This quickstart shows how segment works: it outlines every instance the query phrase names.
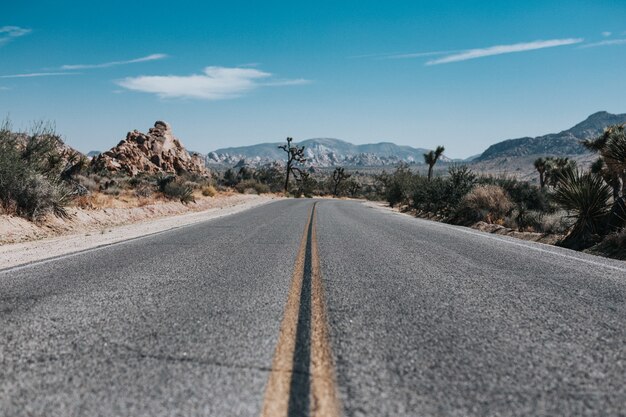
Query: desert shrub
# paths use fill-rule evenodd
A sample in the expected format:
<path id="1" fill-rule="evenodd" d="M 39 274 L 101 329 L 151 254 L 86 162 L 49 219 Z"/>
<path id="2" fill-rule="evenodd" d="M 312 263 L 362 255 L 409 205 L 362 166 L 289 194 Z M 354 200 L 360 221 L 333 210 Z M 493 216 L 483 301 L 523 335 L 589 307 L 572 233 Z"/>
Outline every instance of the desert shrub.
<path id="1" fill-rule="evenodd" d="M 32 220 L 37 220 L 49 213 L 65 217 L 67 213 L 64 207 L 68 204 L 72 193 L 62 180 L 62 175 L 65 165 L 58 151 L 60 140 L 51 127 L 43 124 L 36 124 L 30 134 L 16 134 L 11 132 L 10 123 L 6 122 L 0 127 L 0 203 L 3 207 L 3 212 L 16 214 Z"/>
<path id="2" fill-rule="evenodd" d="M 597 243 L 600 237 L 605 231 L 606 221 L 611 208 L 610 201 L 612 194 L 612 190 L 599 175 L 590 172 L 585 173 L 576 169 L 568 172 L 561 176 L 559 187 L 555 190 L 553 198 L 562 208 L 568 211 L 568 216 L 575 220 L 569 234 L 560 244 L 573 249 L 583 249 Z"/>
<path id="3" fill-rule="evenodd" d="M 174 199 L 179 199 L 183 204 L 187 204 L 191 202 L 195 202 L 195 199 L 193 195 L 193 189 L 180 183 L 176 181 L 169 181 L 163 188 L 163 193 L 167 198 Z"/>
<path id="4" fill-rule="evenodd" d="M 257 169 L 254 173 L 253 178 L 260 183 L 265 184 L 269 187 L 271 192 L 279 192 L 283 191 L 284 187 L 285 176 L 284 169 L 280 168 L 276 166 L 265 166 Z"/>
<path id="5" fill-rule="evenodd" d="M 380 191 L 384 198 L 392 207 L 399 204 L 409 204 L 411 197 L 420 177 L 419 174 L 413 173 L 407 165 L 400 164 L 395 171 L 391 174 L 384 172 L 376 177 L 376 180 L 380 189 Z"/>
<path id="6" fill-rule="evenodd" d="M 254 180 L 248 179 L 249 180 L 244 180 L 240 182 L 234 187 L 237 192 L 247 194 L 254 193 L 258 194 L 269 193 L 270 189 L 268 185 L 260 183 Z"/>
<path id="7" fill-rule="evenodd" d="M 499 177 L 481 177 L 477 182 L 484 185 L 495 185 L 504 189 L 515 204 L 519 206 L 523 205 L 525 209 L 533 211 L 550 212 L 554 210 L 545 191 L 540 188 L 525 181 L 521 181 L 515 178 Z"/>
<path id="8" fill-rule="evenodd" d="M 134 194 L 136 197 L 143 198 L 148 198 L 152 196 L 153 192 L 152 187 L 149 187 L 151 186 L 144 184 L 142 184 L 137 186 L 134 190 Z"/>
<path id="9" fill-rule="evenodd" d="M 99 182 L 99 177 L 93 174 L 88 176 L 82 175 L 77 175 L 74 180 L 79 184 L 84 187 L 90 192 L 95 192 L 99 191 L 100 187 Z"/>
<path id="10" fill-rule="evenodd" d="M 428 212 L 448 218 L 451 214 L 455 212 L 462 199 L 474 186 L 476 182 L 476 175 L 468 168 L 464 166 L 452 166 L 449 170 L 449 175 L 445 177 L 436 177 L 429 181 L 424 177 L 419 177 L 415 179 L 415 188 L 412 195 L 412 206 L 417 210 L 423 212 Z"/>
<path id="11" fill-rule="evenodd" d="M 155 176 L 155 180 L 157 187 L 158 191 L 164 193 L 166 192 L 166 188 L 168 185 L 176 180 L 176 176 L 167 174 L 160 173 Z"/>
<path id="12" fill-rule="evenodd" d="M 206 197 L 212 197 L 216 195 L 217 193 L 217 191 L 214 186 L 210 185 L 207 185 L 203 187 L 201 191 L 202 195 Z"/>
<path id="13" fill-rule="evenodd" d="M 567 217 L 567 213 L 562 211 L 556 211 L 556 212 L 548 214 L 543 215 L 541 219 L 540 225 L 538 225 L 537 230 L 538 232 L 550 234 L 565 234 L 569 230 L 573 223 L 571 219 Z"/>
<path id="14" fill-rule="evenodd" d="M 516 206 L 510 216 L 513 220 L 513 224 L 507 224 L 508 227 L 516 228 L 520 231 L 535 231 L 540 232 L 542 228 L 543 213 L 535 210 L 529 210 L 525 204 L 521 204 Z"/>
<path id="15" fill-rule="evenodd" d="M 589 251 L 592 253 L 604 256 L 608 256 L 617 259 L 626 260 L 626 229 L 621 230 L 621 231 L 608 234 L 600 243 L 592 247 Z"/>
<path id="16" fill-rule="evenodd" d="M 111 185 L 107 187 L 102 189 L 101 192 L 106 195 L 117 196 L 118 196 L 122 193 L 123 189 L 123 188 L 116 184 L 115 185 Z"/>
<path id="17" fill-rule="evenodd" d="M 489 223 L 501 222 L 512 211 L 514 206 L 506 192 L 503 188 L 495 185 L 478 185 L 471 190 L 461 201 L 455 217 L 458 222 L 469 224 L 479 221 L 485 221 Z"/>

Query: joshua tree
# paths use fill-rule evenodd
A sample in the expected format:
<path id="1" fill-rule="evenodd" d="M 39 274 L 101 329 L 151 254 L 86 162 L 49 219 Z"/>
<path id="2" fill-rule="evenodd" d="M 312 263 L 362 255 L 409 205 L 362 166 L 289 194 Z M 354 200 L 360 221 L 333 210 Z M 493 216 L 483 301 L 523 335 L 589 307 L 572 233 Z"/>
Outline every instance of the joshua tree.
<path id="1" fill-rule="evenodd" d="M 545 185 L 545 174 L 546 170 L 548 167 L 548 161 L 543 158 L 539 158 L 534 161 L 534 166 L 538 172 L 539 173 L 540 185 L 541 189 L 544 189 Z"/>
<path id="2" fill-rule="evenodd" d="M 428 174 L 428 180 L 431 181 L 433 169 L 438 160 L 445 150 L 444 146 L 439 146 L 433 151 L 423 154 L 425 163 L 429 165 Z"/>
<path id="3" fill-rule="evenodd" d="M 583 145 L 589 149 L 600 154 L 602 162 L 596 162 L 594 167 L 603 177 L 613 189 L 613 198 L 617 201 L 620 197 L 624 198 L 626 195 L 626 138 L 625 125 L 614 125 L 606 128 L 602 135 L 594 139 L 582 141 Z"/>
<path id="4" fill-rule="evenodd" d="M 297 192 L 298 196 L 304 195 L 306 197 L 311 197 L 312 194 L 316 185 L 316 180 L 311 177 L 310 173 L 303 171 L 298 169 L 298 175 L 294 174 L 298 187 Z"/>
<path id="5" fill-rule="evenodd" d="M 340 187 L 341 182 L 351 177 L 351 175 L 345 173 L 345 169 L 342 167 L 338 167 L 334 170 L 332 178 L 333 184 L 333 195 L 336 196 L 338 195 L 339 185 Z"/>
<path id="6" fill-rule="evenodd" d="M 281 149 L 287 153 L 286 178 L 285 177 L 284 191 L 287 192 L 288 191 L 290 175 L 297 168 L 293 165 L 299 163 L 303 163 L 307 160 L 304 156 L 304 146 L 299 147 L 294 145 L 294 146 L 291 145 L 293 138 L 287 136 L 286 142 L 287 140 L 287 145 L 281 145 L 277 148 Z"/>
<path id="7" fill-rule="evenodd" d="M 546 160 L 546 164 L 545 179 L 546 183 L 555 188 L 560 185 L 562 179 L 567 175 L 573 172 L 576 168 L 576 162 L 566 157 L 560 157 L 556 158 L 548 157 Z"/>

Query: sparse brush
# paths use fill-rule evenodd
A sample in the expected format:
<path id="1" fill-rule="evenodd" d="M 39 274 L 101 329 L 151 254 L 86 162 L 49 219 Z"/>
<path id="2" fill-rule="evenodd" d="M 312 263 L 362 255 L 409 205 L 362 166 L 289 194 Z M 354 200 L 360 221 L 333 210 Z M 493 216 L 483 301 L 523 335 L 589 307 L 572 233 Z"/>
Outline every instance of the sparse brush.
<path id="1" fill-rule="evenodd" d="M 171 199 L 179 199 L 183 204 L 187 204 L 191 202 L 195 203 L 195 199 L 193 193 L 193 189 L 174 181 L 170 181 L 164 186 L 163 193 L 165 196 Z"/>
<path id="2" fill-rule="evenodd" d="M 6 122 L 0 128 L 0 202 L 5 212 L 19 215 L 32 220 L 40 219 L 49 213 L 63 217 L 67 216 L 67 212 L 64 207 L 69 201 L 71 197 L 71 191 L 61 179 L 63 164 L 57 148 L 60 140 L 48 125 L 40 124 L 35 125 L 30 134 L 16 134 L 11 132 L 10 123 Z"/>
<path id="3" fill-rule="evenodd" d="M 510 214 L 514 207 L 509 197 L 503 188 L 495 185 L 480 185 L 475 187 L 462 199 L 456 214 L 457 221 L 463 224 L 470 224 L 480 221 L 484 221 L 488 223 L 503 223 L 506 216 Z"/>
<path id="4" fill-rule="evenodd" d="M 207 185 L 209 186 L 204 186 L 201 191 L 202 195 L 206 197 L 212 197 L 216 195 L 217 194 L 217 190 L 211 185 Z"/>
<path id="5" fill-rule="evenodd" d="M 254 193 L 258 194 L 269 193 L 270 189 L 268 185 L 260 183 L 252 179 L 244 180 L 239 183 L 234 187 L 237 192 L 244 194 L 254 194 Z"/>

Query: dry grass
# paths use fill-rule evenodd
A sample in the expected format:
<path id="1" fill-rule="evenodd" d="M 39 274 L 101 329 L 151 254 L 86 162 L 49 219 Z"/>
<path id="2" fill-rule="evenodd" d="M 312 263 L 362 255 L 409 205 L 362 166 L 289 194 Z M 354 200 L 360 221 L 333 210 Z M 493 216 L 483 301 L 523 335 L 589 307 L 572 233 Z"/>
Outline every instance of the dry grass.
<path id="1" fill-rule="evenodd" d="M 73 200 L 73 205 L 80 208 L 94 210 L 112 208 L 128 208 L 143 207 L 149 205 L 167 201 L 163 196 L 156 194 L 146 197 L 138 196 L 131 190 L 124 190 L 117 195 L 99 192 L 90 193 L 90 195 L 77 197 L 77 198 Z"/>
<path id="2" fill-rule="evenodd" d="M 467 222 L 483 221 L 496 224 L 504 225 L 506 216 L 513 210 L 513 205 L 507 193 L 502 187 L 494 185 L 478 185 L 462 199 L 459 211 Z"/>

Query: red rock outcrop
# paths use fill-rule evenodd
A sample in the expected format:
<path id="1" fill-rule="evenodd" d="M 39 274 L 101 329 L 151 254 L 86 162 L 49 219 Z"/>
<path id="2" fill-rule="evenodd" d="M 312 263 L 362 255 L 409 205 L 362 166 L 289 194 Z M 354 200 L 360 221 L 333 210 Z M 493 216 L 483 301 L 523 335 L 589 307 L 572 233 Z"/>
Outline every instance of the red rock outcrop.
<path id="1" fill-rule="evenodd" d="M 104 170 L 114 173 L 123 172 L 131 176 L 135 176 L 140 173 L 156 174 L 161 172 L 176 174 L 191 173 L 209 177 L 209 173 L 202 158 L 198 154 L 190 155 L 182 144 L 172 133 L 171 127 L 166 122 L 157 121 L 154 126 L 145 134 L 135 130 L 127 134 L 126 139 L 122 140 L 117 146 L 101 154 L 92 160 L 92 167 L 96 170 Z"/>

